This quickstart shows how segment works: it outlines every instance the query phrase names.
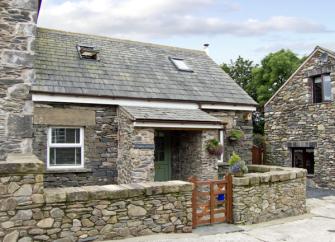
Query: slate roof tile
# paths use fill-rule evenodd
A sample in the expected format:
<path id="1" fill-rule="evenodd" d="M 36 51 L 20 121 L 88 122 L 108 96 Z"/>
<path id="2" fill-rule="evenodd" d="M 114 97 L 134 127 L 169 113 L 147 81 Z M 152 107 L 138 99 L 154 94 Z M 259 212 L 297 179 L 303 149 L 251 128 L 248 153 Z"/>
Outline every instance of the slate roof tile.
<path id="1" fill-rule="evenodd" d="M 256 105 L 255 101 L 225 73 L 221 69 L 204 51 L 193 50 L 111 38 L 107 37 L 66 32 L 62 31 L 38 28 L 35 44 L 36 50 L 35 66 L 36 70 L 36 79 L 32 87 L 32 91 L 39 92 L 54 92 L 68 94 L 75 94 L 99 96 L 124 97 L 152 99 L 161 99 L 191 101 Z M 99 61 L 83 60 L 79 58 L 76 48 L 76 44 L 94 45 L 99 51 Z M 181 57 L 194 72 L 185 72 L 177 70 L 168 57 Z"/>
<path id="2" fill-rule="evenodd" d="M 125 106 L 121 106 L 121 110 L 122 109 L 131 116 L 133 120 L 141 120 L 148 121 L 152 120 L 161 121 L 183 121 L 196 122 L 217 123 L 221 123 L 221 120 L 199 109 L 182 109 L 164 108 L 142 107 Z"/>

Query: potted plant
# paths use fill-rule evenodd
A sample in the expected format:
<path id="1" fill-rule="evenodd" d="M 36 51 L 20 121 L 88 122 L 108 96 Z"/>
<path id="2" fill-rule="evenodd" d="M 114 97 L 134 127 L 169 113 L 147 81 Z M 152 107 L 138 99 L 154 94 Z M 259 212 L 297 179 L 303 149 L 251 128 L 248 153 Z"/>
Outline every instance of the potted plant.
<path id="1" fill-rule="evenodd" d="M 207 146 L 208 147 L 206 147 L 209 154 L 219 156 L 223 153 L 223 147 L 217 139 L 212 139 L 208 141 Z"/>
<path id="2" fill-rule="evenodd" d="M 248 168 L 243 160 L 241 160 L 240 156 L 234 152 L 233 153 L 230 158 L 228 162 L 229 166 L 229 170 L 233 175 L 237 177 L 241 177 L 246 173 L 248 172 Z"/>
<path id="3" fill-rule="evenodd" d="M 236 129 L 232 129 L 229 131 L 228 138 L 231 141 L 238 141 L 244 138 L 244 132 L 242 130 Z"/>

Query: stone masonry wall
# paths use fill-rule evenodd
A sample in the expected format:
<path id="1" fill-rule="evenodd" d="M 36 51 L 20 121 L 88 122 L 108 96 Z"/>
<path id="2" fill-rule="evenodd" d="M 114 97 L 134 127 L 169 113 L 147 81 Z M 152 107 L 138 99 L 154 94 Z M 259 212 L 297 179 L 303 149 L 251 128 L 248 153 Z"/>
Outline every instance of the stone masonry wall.
<path id="1" fill-rule="evenodd" d="M 159 233 L 186 232 L 192 232 L 192 183 L 177 181 L 120 185 L 92 186 L 60 188 L 48 188 L 43 191 L 43 163 L 32 157 L 24 156 L 13 156 L 6 162 L 0 163 L 1 172 L 0 179 L 0 241 L 6 242 L 19 241 L 52 241 L 59 242 L 92 241 L 108 239 L 115 239 Z"/>
<path id="2" fill-rule="evenodd" d="M 60 110 L 70 110 L 73 112 L 78 111 L 79 114 L 75 117 L 75 120 L 66 120 L 70 117 L 64 117 L 65 121 L 60 117 L 58 123 L 54 119 L 41 121 L 36 119 L 38 118 L 35 113 L 34 118 L 33 147 L 33 151 L 36 156 L 46 164 L 47 160 L 47 133 L 49 127 L 57 127 L 61 124 L 64 126 L 84 127 L 84 154 L 85 160 L 84 165 L 85 169 L 72 169 L 53 171 L 55 170 L 46 170 L 44 182 L 46 187 L 53 187 L 76 186 L 91 185 L 112 184 L 117 182 L 117 167 L 118 127 L 116 119 L 116 106 L 92 105 L 56 104 L 42 104 L 34 103 L 35 110 L 42 108 L 48 118 L 55 109 Z M 94 124 L 81 124 L 75 125 L 75 122 L 81 122 L 86 117 L 81 117 L 80 114 L 85 115 L 85 111 L 93 111 Z M 49 122 L 53 122 L 53 124 L 44 124 Z"/>
<path id="3" fill-rule="evenodd" d="M 252 160 L 252 155 L 251 151 L 253 143 L 252 138 L 253 127 L 252 124 L 252 120 L 245 120 L 245 117 L 252 112 L 247 111 L 231 111 L 211 110 L 207 112 L 227 123 L 224 144 L 224 162 L 228 161 L 234 150 L 246 163 L 251 164 Z M 228 138 L 228 134 L 231 129 L 239 129 L 243 131 L 245 135 L 244 139 L 238 142 L 230 142 Z"/>
<path id="4" fill-rule="evenodd" d="M 189 177 L 194 176 L 205 179 L 208 178 L 212 179 L 216 177 L 217 173 L 217 156 L 209 155 L 206 150 L 206 146 L 209 139 L 218 138 L 218 130 L 203 130 L 201 131 L 176 131 L 172 132 L 172 178 L 180 180 L 187 180 Z"/>
<path id="5" fill-rule="evenodd" d="M 0 124 L 0 160 L 5 160 L 7 154 L 12 152 L 21 153 L 31 152 L 32 130 L 32 105 L 31 96 L 29 92 L 31 84 L 34 78 L 33 61 L 34 52 L 33 45 L 35 37 L 38 4 L 38 0 L 27 0 L 23 1 L 11 0 L 2 0 L 0 3 L 0 21 L 1 25 L 0 32 Z"/>
<path id="6" fill-rule="evenodd" d="M 234 224 L 250 224 L 264 222 L 275 219 L 291 216 L 300 215 L 306 213 L 306 170 L 297 168 L 283 168 L 267 166 L 251 165 L 249 168 L 250 172 L 243 177 L 233 177 L 233 216 Z"/>
<path id="7" fill-rule="evenodd" d="M 118 109 L 119 140 L 118 153 L 118 161 L 117 165 L 118 173 L 118 184 L 128 183 L 145 182 L 154 181 L 154 147 L 155 149 L 154 140 L 154 128 L 136 128 L 133 126 L 133 122 L 122 110 Z"/>
<path id="8" fill-rule="evenodd" d="M 330 55 L 327 63 L 319 66 L 319 60 L 320 52 L 316 52 L 312 57 L 295 75 L 282 89 L 265 108 L 265 131 L 267 139 L 266 152 L 266 163 L 287 166 L 292 166 L 291 147 L 310 147 L 314 148 L 314 176 L 313 180 L 320 186 L 326 186 L 335 188 L 335 168 L 334 164 L 335 151 L 334 147 L 335 137 L 335 108 L 334 101 L 325 103 L 313 103 L 312 98 L 312 77 L 314 74 L 327 73 L 331 73 L 333 100 L 335 100 L 335 61 Z"/>

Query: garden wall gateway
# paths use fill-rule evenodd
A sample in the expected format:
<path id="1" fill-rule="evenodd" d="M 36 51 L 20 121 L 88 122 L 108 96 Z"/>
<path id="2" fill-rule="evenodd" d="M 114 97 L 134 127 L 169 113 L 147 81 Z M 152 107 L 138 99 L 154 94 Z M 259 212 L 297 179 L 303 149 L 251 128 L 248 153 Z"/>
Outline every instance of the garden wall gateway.
<path id="1" fill-rule="evenodd" d="M 78 241 L 90 241 L 108 239 L 116 239 L 134 236 L 146 235 L 155 233 L 186 232 L 192 232 L 192 183 L 177 181 L 144 183 L 121 185 L 92 186 L 61 188 L 53 188 L 43 189 L 43 175 L 44 169 L 43 164 L 33 156 L 17 155 L 10 155 L 6 162 L 0 162 L 0 241 L 7 242 L 17 241 L 25 242 L 34 240 L 63 242 Z"/>

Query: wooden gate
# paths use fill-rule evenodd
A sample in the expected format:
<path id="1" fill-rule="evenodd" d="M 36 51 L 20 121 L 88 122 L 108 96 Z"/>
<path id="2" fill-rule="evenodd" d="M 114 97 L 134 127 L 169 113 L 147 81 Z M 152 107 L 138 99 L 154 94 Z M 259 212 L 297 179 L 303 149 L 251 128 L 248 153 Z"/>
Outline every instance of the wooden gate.
<path id="1" fill-rule="evenodd" d="M 199 180 L 195 177 L 191 177 L 190 180 L 194 185 L 192 197 L 192 207 L 193 229 L 199 225 L 203 225 L 226 222 L 228 223 L 232 223 L 232 178 L 230 174 L 226 174 L 222 180 Z"/>
<path id="2" fill-rule="evenodd" d="M 263 157 L 264 149 L 262 148 L 256 147 L 258 146 L 253 146 L 252 149 L 252 164 L 263 164 Z"/>

